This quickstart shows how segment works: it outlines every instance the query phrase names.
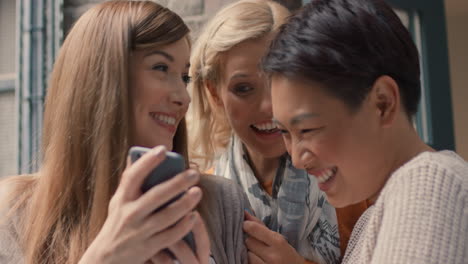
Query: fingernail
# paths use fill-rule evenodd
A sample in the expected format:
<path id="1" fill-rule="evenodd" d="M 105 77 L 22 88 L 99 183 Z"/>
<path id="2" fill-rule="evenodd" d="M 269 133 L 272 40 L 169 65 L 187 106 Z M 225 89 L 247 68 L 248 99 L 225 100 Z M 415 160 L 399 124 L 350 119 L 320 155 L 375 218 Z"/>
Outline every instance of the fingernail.
<path id="1" fill-rule="evenodd" d="M 160 153 L 166 152 L 166 150 L 165 146 L 161 145 L 159 146 L 158 146 L 154 148 L 151 150 L 152 154 L 157 155 L 162 154 Z"/>
<path id="2" fill-rule="evenodd" d="M 197 189 L 193 189 L 192 194 L 193 198 L 197 198 L 201 197 L 202 193 L 200 189 L 196 188 Z"/>
<path id="3" fill-rule="evenodd" d="M 245 208 L 244 210 L 251 215 L 255 215 L 254 214 L 250 209 L 251 208 Z"/>

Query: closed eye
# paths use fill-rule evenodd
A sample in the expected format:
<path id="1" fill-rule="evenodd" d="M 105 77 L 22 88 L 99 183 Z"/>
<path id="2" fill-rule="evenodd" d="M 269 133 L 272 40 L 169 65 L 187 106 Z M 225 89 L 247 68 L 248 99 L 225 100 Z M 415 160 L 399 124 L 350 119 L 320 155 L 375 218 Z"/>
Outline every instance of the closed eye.
<path id="1" fill-rule="evenodd" d="M 280 129 L 279 132 L 284 135 L 284 134 L 288 134 L 290 133 L 286 130 L 284 130 Z"/>
<path id="2" fill-rule="evenodd" d="M 320 130 L 324 128 L 325 127 L 318 127 L 318 128 L 302 129 L 300 131 L 301 134 L 307 134 L 305 133 L 315 132 Z"/>

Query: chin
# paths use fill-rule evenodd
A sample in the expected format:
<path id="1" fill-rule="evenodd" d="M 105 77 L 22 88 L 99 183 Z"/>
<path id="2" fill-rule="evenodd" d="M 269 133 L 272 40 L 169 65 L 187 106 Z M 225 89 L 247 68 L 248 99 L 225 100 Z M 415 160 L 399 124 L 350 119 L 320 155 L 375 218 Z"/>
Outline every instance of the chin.
<path id="1" fill-rule="evenodd" d="M 165 143 L 161 143 L 154 145 L 157 146 L 161 145 L 164 146 L 168 151 L 172 151 L 173 147 L 173 146 L 172 142 L 168 143 L 167 142 Z"/>
<path id="2" fill-rule="evenodd" d="M 285 154 L 286 152 L 286 150 L 276 151 L 266 150 L 264 151 L 259 151 L 259 153 L 266 158 L 278 158 Z"/>
<path id="3" fill-rule="evenodd" d="M 340 201 L 333 200 L 329 198 L 328 197 L 328 202 L 335 208 L 342 208 L 346 207 L 350 205 L 352 205 L 352 203 Z"/>
<path id="4" fill-rule="evenodd" d="M 328 201 L 333 207 L 338 208 L 342 208 L 356 204 L 357 204 L 365 200 L 366 199 L 360 200 L 354 200 L 338 199 L 330 198 L 328 195 L 327 198 Z"/>

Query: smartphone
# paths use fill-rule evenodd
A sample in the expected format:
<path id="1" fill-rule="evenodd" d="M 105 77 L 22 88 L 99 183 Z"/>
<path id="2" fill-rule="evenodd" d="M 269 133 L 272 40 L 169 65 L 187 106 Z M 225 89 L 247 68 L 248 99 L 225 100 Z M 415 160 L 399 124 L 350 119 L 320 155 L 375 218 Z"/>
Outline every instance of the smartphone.
<path id="1" fill-rule="evenodd" d="M 145 178 L 144 182 L 141 187 L 141 191 L 144 193 L 156 185 L 168 180 L 172 178 L 186 169 L 184 157 L 179 154 L 174 152 L 167 151 L 165 160 L 161 162 L 158 166 L 151 171 L 149 175 Z M 139 159 L 141 157 L 147 152 L 151 150 L 151 149 L 143 147 L 135 146 L 130 148 L 129 154 L 131 158 L 132 163 Z M 190 232 L 182 239 L 187 243 L 194 253 L 196 253 L 196 247 L 194 237 L 192 232 Z M 155 210 L 157 212 L 163 209 L 173 202 L 180 198 L 185 192 L 179 194 Z M 166 249 L 167 252 L 173 257 L 174 257 L 172 253 Z"/>

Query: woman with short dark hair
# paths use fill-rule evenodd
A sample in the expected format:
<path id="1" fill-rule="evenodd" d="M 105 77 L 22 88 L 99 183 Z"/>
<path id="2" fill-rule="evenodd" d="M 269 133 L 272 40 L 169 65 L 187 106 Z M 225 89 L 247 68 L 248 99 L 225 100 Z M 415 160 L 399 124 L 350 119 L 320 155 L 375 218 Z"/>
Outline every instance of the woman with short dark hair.
<path id="1" fill-rule="evenodd" d="M 468 163 L 451 150 L 436 151 L 420 139 L 413 125 L 413 118 L 418 108 L 421 92 L 418 52 L 408 32 L 391 8 L 382 0 L 315 0 L 306 6 L 289 20 L 281 29 L 264 60 L 263 67 L 271 78 L 273 114 L 282 132 L 285 143 L 295 165 L 306 170 L 317 177 L 319 188 L 326 193 L 330 203 L 336 207 L 344 207 L 367 199 L 374 204 L 361 216 L 354 229 L 343 263 L 466 263 L 468 248 Z"/>

